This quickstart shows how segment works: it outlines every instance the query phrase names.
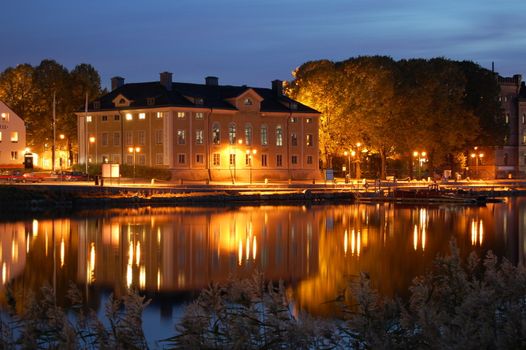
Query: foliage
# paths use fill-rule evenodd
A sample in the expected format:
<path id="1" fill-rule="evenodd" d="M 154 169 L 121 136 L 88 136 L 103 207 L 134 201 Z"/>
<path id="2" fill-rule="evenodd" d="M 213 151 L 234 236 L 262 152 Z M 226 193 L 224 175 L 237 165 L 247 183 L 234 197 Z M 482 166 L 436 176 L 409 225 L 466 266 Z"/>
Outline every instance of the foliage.
<path id="1" fill-rule="evenodd" d="M 49 286 L 43 286 L 38 296 L 31 296 L 23 314 L 19 316 L 15 313 L 16 308 L 15 301 L 9 288 L 7 292 L 10 306 L 8 312 L 2 315 L 0 325 L 1 329 L 0 338 L 1 349 L 146 349 L 147 345 L 142 329 L 142 321 L 141 316 L 144 309 L 149 303 L 134 290 L 129 290 L 127 295 L 120 300 L 111 297 L 106 306 L 105 316 L 109 326 L 105 326 L 93 310 L 86 310 L 81 293 L 72 283 L 67 295 L 71 305 L 69 314 L 61 307 L 57 305 L 55 291 Z"/>
<path id="2" fill-rule="evenodd" d="M 401 60 L 397 61 L 385 56 L 364 56 L 337 62 L 323 60 L 306 62 L 293 73 L 294 80 L 287 83 L 286 92 L 292 97 L 321 112 L 320 149 L 326 167 L 332 167 L 330 159 L 335 156 L 339 156 L 358 142 L 380 157 L 381 165 L 380 176 L 384 178 L 387 159 L 403 156 L 409 161 L 413 150 L 427 150 L 431 168 L 452 167 L 448 163 L 455 159 L 453 154 L 476 145 L 494 145 L 497 140 L 503 140 L 506 131 L 498 101 L 499 87 L 493 73 L 471 62 L 460 62 L 442 58 Z"/>
<path id="3" fill-rule="evenodd" d="M 76 130 L 77 119 L 74 112 L 83 107 L 86 93 L 92 100 L 101 94 L 100 79 L 98 72 L 89 64 L 80 64 L 70 71 L 56 61 L 47 59 L 34 67 L 28 64 L 21 64 L 14 68 L 10 67 L 0 74 L 0 99 L 26 122 L 28 146 L 33 150 L 40 153 L 47 147 L 51 147 L 53 135 L 53 96 L 55 96 L 55 106 L 56 130 L 57 134 L 64 134 L 71 144 L 76 144 L 77 134 Z"/>

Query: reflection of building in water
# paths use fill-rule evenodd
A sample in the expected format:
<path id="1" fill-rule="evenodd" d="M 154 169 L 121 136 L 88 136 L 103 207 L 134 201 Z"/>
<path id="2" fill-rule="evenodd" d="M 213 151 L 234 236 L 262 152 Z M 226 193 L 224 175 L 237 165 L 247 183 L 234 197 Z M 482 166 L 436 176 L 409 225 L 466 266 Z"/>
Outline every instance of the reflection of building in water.
<path id="1" fill-rule="evenodd" d="M 2 289 L 8 281 L 22 274 L 26 263 L 26 248 L 31 238 L 26 235 L 26 229 L 23 222 L 16 223 L 0 223 L 0 257 L 1 279 L 1 285 Z"/>
<path id="2" fill-rule="evenodd" d="M 189 291 L 206 287 L 211 281 L 224 282 L 233 274 L 242 277 L 250 276 L 256 270 L 262 271 L 267 279 L 297 281 L 317 271 L 317 235 L 313 234 L 312 221 L 302 219 L 310 215 L 300 207 L 291 207 L 281 210 L 275 207 L 245 207 L 238 210 L 204 209 L 156 209 L 130 210 L 133 214 L 89 220 L 79 223 L 79 239 L 78 274 L 80 281 L 124 288 L 133 285 L 152 291 Z"/>

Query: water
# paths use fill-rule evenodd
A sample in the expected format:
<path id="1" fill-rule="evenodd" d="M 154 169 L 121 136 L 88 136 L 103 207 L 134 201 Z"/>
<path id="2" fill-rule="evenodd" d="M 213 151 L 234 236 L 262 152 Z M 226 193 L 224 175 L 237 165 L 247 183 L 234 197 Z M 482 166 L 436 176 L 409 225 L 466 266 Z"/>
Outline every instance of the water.
<path id="1" fill-rule="evenodd" d="M 20 219 L 3 218 L 0 222 L 0 259 L 2 288 L 11 280 L 17 296 L 35 290 L 47 282 L 56 288 L 59 300 L 63 300 L 70 282 L 74 281 L 84 291 L 90 306 L 102 314 L 104 304 L 111 292 L 121 296 L 129 286 L 135 285 L 152 300 L 144 315 L 144 330 L 150 342 L 173 335 L 175 322 L 181 317 L 185 304 L 212 281 L 225 283 L 231 275 L 248 278 L 256 270 L 262 271 L 268 280 L 285 280 L 295 300 L 294 305 L 318 315 L 329 315 L 334 311 L 324 302 L 334 299 L 345 286 L 350 276 L 358 275 L 362 271 L 368 272 L 374 285 L 382 294 L 406 296 L 411 280 L 431 267 L 434 257 L 449 252 L 449 241 L 454 237 L 464 258 L 473 250 L 482 255 L 491 250 L 515 263 L 524 262 L 526 255 L 525 224 L 526 198 L 513 198 L 503 203 L 491 203 L 481 207 L 467 206 L 402 206 L 390 204 L 371 204 L 300 206 L 277 206 L 202 208 L 142 208 L 79 212 L 63 217 L 27 217 Z"/>

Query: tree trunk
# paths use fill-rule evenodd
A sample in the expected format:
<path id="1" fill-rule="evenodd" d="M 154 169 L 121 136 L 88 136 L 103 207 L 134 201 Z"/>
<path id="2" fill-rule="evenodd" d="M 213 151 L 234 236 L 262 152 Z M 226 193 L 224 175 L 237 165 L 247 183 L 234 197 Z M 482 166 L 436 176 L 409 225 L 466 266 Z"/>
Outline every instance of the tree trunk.
<path id="1" fill-rule="evenodd" d="M 386 151 L 383 149 L 381 149 L 380 152 L 381 163 L 380 174 L 380 179 L 385 179 L 386 177 Z"/>

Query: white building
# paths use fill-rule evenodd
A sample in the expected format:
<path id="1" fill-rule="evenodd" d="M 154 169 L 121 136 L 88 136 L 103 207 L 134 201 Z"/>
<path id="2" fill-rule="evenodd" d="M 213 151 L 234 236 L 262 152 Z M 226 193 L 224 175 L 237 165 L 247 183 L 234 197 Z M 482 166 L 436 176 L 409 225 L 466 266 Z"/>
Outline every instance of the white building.
<path id="1" fill-rule="evenodd" d="M 24 161 L 24 156 L 26 144 L 26 129 L 24 121 L 4 103 L 0 100 L 0 167 L 8 165 L 10 166 L 15 165 L 23 166 L 22 165 Z"/>

